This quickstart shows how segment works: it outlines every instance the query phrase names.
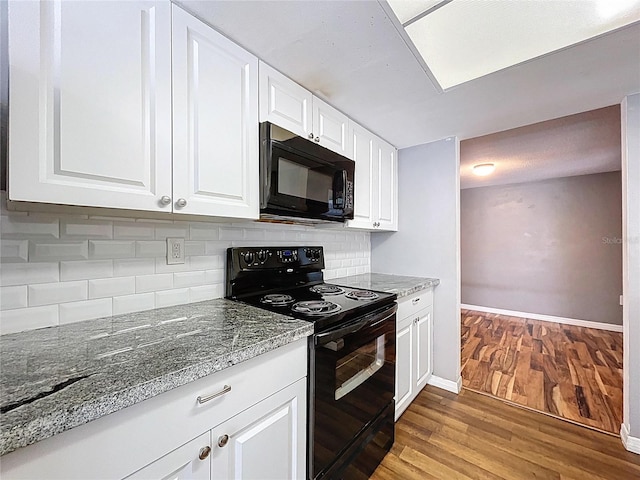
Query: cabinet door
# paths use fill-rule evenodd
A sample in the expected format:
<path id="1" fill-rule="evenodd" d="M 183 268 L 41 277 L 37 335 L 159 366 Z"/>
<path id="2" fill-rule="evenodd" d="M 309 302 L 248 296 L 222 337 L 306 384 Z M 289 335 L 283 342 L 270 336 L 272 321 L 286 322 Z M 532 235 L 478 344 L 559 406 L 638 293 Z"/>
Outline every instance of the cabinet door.
<path id="1" fill-rule="evenodd" d="M 393 146 L 380 140 L 378 147 L 377 183 L 378 199 L 378 206 L 377 204 L 379 229 L 384 230 L 397 231 L 398 227 L 397 212 L 397 151 Z"/>
<path id="2" fill-rule="evenodd" d="M 204 455 L 206 452 L 202 449 L 210 448 L 210 434 L 207 432 L 164 456 L 131 475 L 125 478 L 128 480 L 147 480 L 151 479 L 164 480 L 209 480 L 210 470 L 210 455 Z M 200 459 L 201 451 L 204 459 Z"/>
<path id="3" fill-rule="evenodd" d="M 325 147 L 349 158 L 352 158 L 352 151 L 348 133 L 349 129 L 349 119 L 343 114 L 330 105 L 313 96 L 313 126 L 312 131 L 314 135 L 314 141 Z"/>
<path id="4" fill-rule="evenodd" d="M 171 195 L 171 58 L 170 3 L 161 1 L 97 2 L 71 2 L 54 0 L 43 2 L 10 1 L 9 13 L 10 117 L 9 134 L 9 198 L 13 200 L 147 210 L 170 210 L 170 206 L 161 204 L 160 197 Z"/>
<path id="5" fill-rule="evenodd" d="M 173 201 L 175 213 L 197 214 L 241 218 L 259 218 L 258 139 L 257 58 L 212 29 L 174 5 L 173 10 L 173 128 L 174 140 L 173 163 Z"/>
<path id="6" fill-rule="evenodd" d="M 308 139 L 311 134 L 312 116 L 312 94 L 308 91 L 265 63 L 260 62 L 259 66 L 260 102 L 260 122 L 268 121 L 288 130 Z"/>
<path id="7" fill-rule="evenodd" d="M 432 372 L 432 308 L 431 306 L 416 319 L 414 326 L 415 328 L 415 380 L 416 387 L 415 392 L 419 392 L 426 384 Z"/>
<path id="8" fill-rule="evenodd" d="M 395 419 L 397 420 L 413 399 L 413 375 L 412 371 L 413 355 L 413 337 L 414 327 L 412 323 L 409 323 L 398 330 L 396 338 L 396 391 L 395 396 L 396 400 L 395 411 Z"/>
<path id="9" fill-rule="evenodd" d="M 374 162 L 376 158 L 374 147 L 375 137 L 368 131 L 351 121 L 350 127 L 352 144 L 353 158 L 355 162 L 354 215 L 354 219 L 348 222 L 348 227 L 372 229 L 374 226 L 374 193 L 373 184 Z"/>
<path id="10" fill-rule="evenodd" d="M 213 446 L 211 466 L 211 479 L 238 479 L 282 480 L 306 478 L 306 378 L 300 380 L 232 418 L 211 431 Z"/>

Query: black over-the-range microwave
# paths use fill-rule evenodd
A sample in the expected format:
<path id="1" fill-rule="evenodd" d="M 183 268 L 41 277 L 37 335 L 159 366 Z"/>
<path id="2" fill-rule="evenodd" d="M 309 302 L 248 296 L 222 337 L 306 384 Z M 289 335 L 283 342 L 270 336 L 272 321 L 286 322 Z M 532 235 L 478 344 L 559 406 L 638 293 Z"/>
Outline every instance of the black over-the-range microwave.
<path id="1" fill-rule="evenodd" d="M 269 122 L 260 123 L 260 174 L 261 206 L 260 213 L 263 218 L 278 217 L 293 217 L 343 222 L 354 217 L 354 180 L 355 162 L 341 155 Z"/>

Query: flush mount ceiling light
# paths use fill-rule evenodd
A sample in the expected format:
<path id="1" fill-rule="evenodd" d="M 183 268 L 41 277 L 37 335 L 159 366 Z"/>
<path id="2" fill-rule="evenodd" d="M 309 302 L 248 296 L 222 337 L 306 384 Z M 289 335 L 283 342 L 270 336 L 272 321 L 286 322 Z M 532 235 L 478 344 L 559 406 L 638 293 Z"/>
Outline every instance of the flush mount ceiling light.
<path id="1" fill-rule="evenodd" d="M 482 176 L 486 176 L 494 172 L 495 170 L 495 164 L 491 163 L 485 163 L 481 164 L 478 164 L 474 166 L 473 167 L 473 172 L 475 175 Z"/>
<path id="2" fill-rule="evenodd" d="M 630 24 L 640 20 L 640 0 L 588 0 L 574 1 L 552 0 L 503 0 L 481 1 L 457 0 L 387 0 L 415 49 L 414 53 L 419 54 L 441 88 L 446 89 L 584 41 Z"/>

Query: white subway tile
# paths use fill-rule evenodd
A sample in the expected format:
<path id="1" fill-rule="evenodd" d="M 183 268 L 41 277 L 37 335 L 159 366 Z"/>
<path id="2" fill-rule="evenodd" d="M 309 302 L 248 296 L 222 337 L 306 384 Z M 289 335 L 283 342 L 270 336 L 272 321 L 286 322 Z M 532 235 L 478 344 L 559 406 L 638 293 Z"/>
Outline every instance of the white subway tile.
<path id="1" fill-rule="evenodd" d="M 151 240 L 155 239 L 155 225 L 149 223 L 127 222 L 120 223 L 114 223 L 114 239 Z"/>
<path id="2" fill-rule="evenodd" d="M 189 288 L 181 288 L 183 289 L 167 290 L 155 292 L 155 300 L 156 308 L 158 308 L 176 305 L 188 303 L 189 301 Z"/>
<path id="3" fill-rule="evenodd" d="M 228 242 L 207 241 L 205 244 L 205 255 L 218 255 L 226 257 L 226 249 L 231 246 Z"/>
<path id="4" fill-rule="evenodd" d="M 113 315 L 123 314 L 140 311 L 154 309 L 155 307 L 155 293 L 146 293 L 144 294 L 139 294 L 115 297 L 113 299 Z"/>
<path id="5" fill-rule="evenodd" d="M 119 259 L 113 260 L 113 275 L 117 277 L 124 276 L 129 276 L 146 275 L 155 273 L 155 260 L 152 258 L 137 258 L 135 259 Z"/>
<path id="6" fill-rule="evenodd" d="M 62 282 L 43 284 L 29 285 L 28 290 L 28 300 L 29 306 L 36 306 L 63 303 L 87 299 L 87 281 L 74 281 L 72 282 Z"/>
<path id="7" fill-rule="evenodd" d="M 222 297 L 222 285 L 218 284 L 214 284 L 212 285 L 205 285 L 193 287 L 189 288 L 189 296 L 190 302 L 196 302 L 208 300 Z"/>
<path id="8" fill-rule="evenodd" d="M 211 224 L 205 223 L 194 222 L 190 224 L 190 239 L 195 240 L 217 240 L 219 237 L 219 230 L 218 225 Z"/>
<path id="9" fill-rule="evenodd" d="M 194 256 L 190 257 L 191 270 L 207 270 L 212 269 L 221 268 L 223 264 L 222 261 L 221 256 L 217 255 L 209 255 L 205 256 Z"/>
<path id="10" fill-rule="evenodd" d="M 61 238 L 72 238 L 95 239 L 111 239 L 113 236 L 113 223 L 109 221 L 99 220 L 87 220 L 65 219 L 60 219 L 60 230 Z"/>
<path id="11" fill-rule="evenodd" d="M 155 225 L 155 240 L 163 240 L 168 237 L 189 239 L 189 223 L 180 223 L 161 225 Z"/>
<path id="12" fill-rule="evenodd" d="M 21 286 L 0 287 L 0 310 L 7 310 L 27 307 L 27 288 L 26 284 Z"/>
<path id="13" fill-rule="evenodd" d="M 89 240 L 89 252 L 90 258 L 131 258 L 135 257 L 135 241 L 99 240 Z"/>
<path id="14" fill-rule="evenodd" d="M 165 257 L 167 253 L 166 254 L 167 247 L 166 241 L 161 240 L 155 241 L 136 241 L 136 257 L 143 258 L 161 257 Z"/>
<path id="15" fill-rule="evenodd" d="M 29 260 L 32 262 L 47 261 L 78 260 L 84 260 L 88 258 L 88 241 L 62 242 L 54 242 L 43 240 L 31 240 L 29 243 Z"/>
<path id="16" fill-rule="evenodd" d="M 185 255 L 187 256 L 206 255 L 206 243 L 203 241 L 185 241 Z"/>
<path id="17" fill-rule="evenodd" d="M 3 264 L 0 270 L 0 285 L 4 286 L 33 284 L 59 281 L 59 263 L 10 263 L 8 264 Z"/>
<path id="18" fill-rule="evenodd" d="M 105 317 L 112 315 L 112 302 L 111 297 L 107 299 L 103 299 L 83 301 L 59 304 L 59 322 L 61 325 L 80 321 Z"/>
<path id="19" fill-rule="evenodd" d="M 151 292 L 161 290 L 165 290 L 173 288 L 174 274 L 168 273 L 160 274 L 140 276 L 136 277 L 135 285 L 136 293 L 140 293 Z"/>
<path id="20" fill-rule="evenodd" d="M 179 272 L 173 274 L 173 283 L 174 287 L 178 288 L 183 287 L 187 287 L 201 285 L 205 283 L 205 271 L 194 271 L 192 272 Z"/>
<path id="21" fill-rule="evenodd" d="M 355 267 L 348 267 L 347 270 L 347 276 L 356 275 L 357 273 L 357 268 Z"/>
<path id="22" fill-rule="evenodd" d="M 205 283 L 208 284 L 220 283 L 224 283 L 225 279 L 225 271 L 222 269 L 215 269 L 211 270 L 205 270 Z"/>
<path id="23" fill-rule="evenodd" d="M 88 284 L 89 290 L 89 298 L 91 299 L 118 296 L 136 293 L 135 281 L 135 277 L 113 277 L 113 278 L 89 280 Z"/>
<path id="24" fill-rule="evenodd" d="M 64 261 L 60 263 L 60 280 L 62 281 L 85 280 L 99 278 L 112 277 L 114 269 L 112 260 L 90 260 L 86 261 Z"/>
<path id="25" fill-rule="evenodd" d="M 22 240 L 4 239 L 4 238 L 0 240 L 0 253 L 2 263 L 20 263 L 28 261 L 28 240 Z"/>
<path id="26" fill-rule="evenodd" d="M 251 241 L 260 240 L 264 240 L 265 238 L 265 231 L 262 229 L 245 228 L 245 234 L 244 238 L 247 240 L 253 240 Z"/>
<path id="27" fill-rule="evenodd" d="M 244 240 L 244 229 L 240 228 L 220 227 L 219 230 L 219 240 L 231 240 L 233 241 L 238 240 Z"/>
<path id="28" fill-rule="evenodd" d="M 58 305 L 51 305 L 42 307 L 24 308 L 14 310 L 4 311 L 0 319 L 0 334 L 7 334 L 40 328 L 54 326 L 58 325 Z"/>
<path id="29" fill-rule="evenodd" d="M 46 217 L 20 216 L 2 216 L 0 219 L 0 230 L 2 238 L 59 238 L 59 222 L 58 218 Z"/>
<path id="30" fill-rule="evenodd" d="M 189 271 L 192 270 L 190 262 L 191 259 L 197 257 L 187 257 L 184 264 L 167 265 L 166 258 L 159 258 L 155 257 L 155 273 L 169 273 Z"/>
<path id="31" fill-rule="evenodd" d="M 265 240 L 274 241 L 284 241 L 286 237 L 286 232 L 277 230 L 272 230 L 270 229 L 265 231 L 265 235 L 264 238 Z"/>

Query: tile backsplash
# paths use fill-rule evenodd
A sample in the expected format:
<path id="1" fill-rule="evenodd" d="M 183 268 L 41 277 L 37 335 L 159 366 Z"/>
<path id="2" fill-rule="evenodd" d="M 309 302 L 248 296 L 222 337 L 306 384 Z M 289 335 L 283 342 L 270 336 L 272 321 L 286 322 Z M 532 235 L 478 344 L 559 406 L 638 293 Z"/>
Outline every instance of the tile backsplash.
<path id="1" fill-rule="evenodd" d="M 0 274 L 0 333 L 4 334 L 120 314 L 222 297 L 224 293 L 226 247 L 252 245 L 323 245 L 325 250 L 325 279 L 370 272 L 370 233 L 336 227 L 288 225 L 245 221 L 233 223 L 157 220 L 128 217 L 99 217 L 90 215 L 13 212 L 6 209 L 2 191 L 0 234 L 1 257 Z M 166 265 L 166 237 L 180 237 L 185 239 L 185 264 Z"/>

